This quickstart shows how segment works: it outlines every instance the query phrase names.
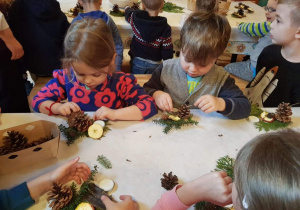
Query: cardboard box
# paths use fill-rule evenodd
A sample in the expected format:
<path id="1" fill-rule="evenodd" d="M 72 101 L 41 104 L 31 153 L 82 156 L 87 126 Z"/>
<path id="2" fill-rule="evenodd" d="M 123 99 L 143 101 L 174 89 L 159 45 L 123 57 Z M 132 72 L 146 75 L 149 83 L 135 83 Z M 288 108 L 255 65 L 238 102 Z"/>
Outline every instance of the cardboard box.
<path id="1" fill-rule="evenodd" d="M 56 157 L 58 152 L 59 143 L 60 137 L 60 133 L 58 128 L 55 123 L 43 120 L 37 121 L 21 125 L 9 128 L 4 130 L 0 130 L 0 146 L 3 146 L 3 138 L 7 133 L 5 132 L 15 130 L 13 131 L 18 131 L 28 138 L 28 143 L 35 141 L 42 137 L 47 137 L 45 136 L 53 135 L 54 138 L 46 142 L 39 145 L 22 150 L 18 151 L 8 154 L 0 156 L 0 174 L 6 173 L 31 165 L 49 158 Z"/>

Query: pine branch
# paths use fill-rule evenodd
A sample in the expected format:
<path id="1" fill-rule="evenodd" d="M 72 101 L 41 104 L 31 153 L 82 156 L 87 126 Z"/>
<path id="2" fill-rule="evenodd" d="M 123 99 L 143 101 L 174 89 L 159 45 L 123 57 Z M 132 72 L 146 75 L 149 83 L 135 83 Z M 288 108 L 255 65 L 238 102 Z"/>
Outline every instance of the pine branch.
<path id="1" fill-rule="evenodd" d="M 234 165 L 235 159 L 232 158 L 227 155 L 225 156 L 220 158 L 216 161 L 217 165 L 216 163 L 216 169 L 215 167 L 214 171 L 225 171 L 229 177 L 232 177 L 230 178 L 234 179 Z"/>
<path id="2" fill-rule="evenodd" d="M 98 174 L 98 170 L 97 165 L 94 165 L 94 170 L 92 170 L 90 175 L 87 181 L 84 182 L 81 186 L 79 190 L 80 191 L 77 191 L 76 184 L 73 182 L 71 186 L 71 188 L 73 192 L 73 197 L 71 201 L 64 207 L 63 206 L 62 210 L 72 210 L 76 209 L 77 206 L 84 201 L 84 197 L 89 190 L 89 185 L 93 180 L 94 182 L 94 177 L 97 172 Z"/>
<path id="3" fill-rule="evenodd" d="M 121 11 L 118 12 L 110 11 L 110 15 L 117 17 L 124 17 L 125 15 L 125 13 Z"/>
<path id="4" fill-rule="evenodd" d="M 202 202 L 199 202 L 194 205 L 194 209 L 197 210 L 230 210 L 229 208 L 218 206 L 209 202 L 205 201 L 200 201 Z"/>
<path id="5" fill-rule="evenodd" d="M 103 121 L 105 122 L 105 126 L 103 128 L 103 134 L 101 138 L 105 137 L 105 135 L 108 131 L 112 130 L 107 126 L 112 124 L 109 123 L 109 121 Z"/>
<path id="6" fill-rule="evenodd" d="M 260 117 L 260 116 L 263 111 L 262 109 L 257 106 L 253 104 L 252 103 L 251 108 L 250 116 L 253 116 Z"/>
<path id="7" fill-rule="evenodd" d="M 181 119 L 177 121 L 170 120 L 170 119 L 165 120 L 161 119 L 157 119 L 153 120 L 154 123 L 165 126 L 164 130 L 163 131 L 166 135 L 171 129 L 176 128 L 174 129 L 179 129 L 183 126 L 193 125 L 197 125 L 198 123 L 198 121 L 196 121 L 192 120 L 192 115 L 187 119 Z"/>
<path id="8" fill-rule="evenodd" d="M 184 13 L 183 10 L 185 8 L 176 5 L 176 4 L 169 2 L 165 2 L 163 7 L 162 10 L 166 12 L 175 13 Z"/>
<path id="9" fill-rule="evenodd" d="M 107 169 L 111 169 L 112 168 L 112 164 L 111 164 L 110 160 L 109 160 L 103 155 L 99 156 L 98 156 L 97 160 L 103 167 Z"/>
<path id="10" fill-rule="evenodd" d="M 68 146 L 72 144 L 79 138 L 83 136 L 89 137 L 88 136 L 88 132 L 83 132 L 79 131 L 72 127 L 68 127 L 68 128 L 61 124 L 60 126 L 59 124 L 59 129 L 62 133 L 67 139 L 67 142 L 66 142 Z"/>

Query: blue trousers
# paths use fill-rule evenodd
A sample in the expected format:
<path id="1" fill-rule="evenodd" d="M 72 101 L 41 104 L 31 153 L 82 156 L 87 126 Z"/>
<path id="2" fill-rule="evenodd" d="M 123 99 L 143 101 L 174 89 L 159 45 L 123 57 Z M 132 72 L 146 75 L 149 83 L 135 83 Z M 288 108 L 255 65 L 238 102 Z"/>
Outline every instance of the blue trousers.
<path id="1" fill-rule="evenodd" d="M 149 62 L 133 57 L 130 62 L 131 66 L 131 73 L 134 74 L 152 74 L 153 72 L 160 64 L 156 64 L 150 63 Z"/>

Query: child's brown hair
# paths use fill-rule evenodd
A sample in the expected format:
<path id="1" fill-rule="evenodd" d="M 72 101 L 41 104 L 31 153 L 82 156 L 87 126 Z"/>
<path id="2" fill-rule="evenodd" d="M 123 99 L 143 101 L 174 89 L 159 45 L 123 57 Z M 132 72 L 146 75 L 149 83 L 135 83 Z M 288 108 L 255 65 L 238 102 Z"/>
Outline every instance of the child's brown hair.
<path id="1" fill-rule="evenodd" d="M 142 0 L 142 2 L 146 8 L 154 11 L 160 10 L 160 9 L 164 2 L 164 0 Z"/>
<path id="2" fill-rule="evenodd" d="M 91 3 L 98 3 L 99 1 L 100 0 L 79 0 L 79 2 L 82 1 L 81 2 L 86 4 Z M 101 0 L 101 2 L 102 2 L 102 1 Z"/>
<path id="3" fill-rule="evenodd" d="M 70 27 L 65 38 L 64 43 L 64 58 L 62 59 L 64 68 L 68 69 L 72 66 L 72 62 L 76 62 L 80 61 L 96 69 L 100 69 L 109 65 L 114 57 L 115 53 L 115 48 L 113 38 L 111 34 L 110 30 L 106 23 L 101 19 L 84 19 L 74 22 Z M 111 68 L 111 72 L 106 72 L 110 74 L 115 70 Z"/>
<path id="4" fill-rule="evenodd" d="M 219 8 L 219 0 L 196 0 L 196 11 L 202 11 L 210 13 L 214 13 L 218 12 Z"/>
<path id="5" fill-rule="evenodd" d="M 238 153 L 234 168 L 235 184 L 237 190 L 240 203 L 248 210 L 255 210 L 262 209 L 271 210 L 275 209 L 288 210 L 294 210 L 299 209 L 300 205 L 300 137 L 300 133 L 289 129 L 288 129 L 277 132 L 269 133 L 258 136 L 244 146 Z"/>
<path id="6" fill-rule="evenodd" d="M 278 3 L 279 4 L 285 4 L 290 6 L 291 8 L 292 6 L 292 10 L 290 14 L 292 25 L 293 23 L 293 26 L 299 27 L 300 25 L 300 1 L 298 0 L 279 0 Z"/>
<path id="7" fill-rule="evenodd" d="M 231 28 L 226 18 L 220 15 L 214 13 L 202 12 L 196 12 L 191 14 L 185 22 L 181 31 L 180 37 L 181 45 L 181 50 L 187 62 L 192 62 L 199 65 L 206 65 L 211 62 L 212 59 L 215 59 L 221 55 L 224 51 L 228 43 L 231 31 Z"/>

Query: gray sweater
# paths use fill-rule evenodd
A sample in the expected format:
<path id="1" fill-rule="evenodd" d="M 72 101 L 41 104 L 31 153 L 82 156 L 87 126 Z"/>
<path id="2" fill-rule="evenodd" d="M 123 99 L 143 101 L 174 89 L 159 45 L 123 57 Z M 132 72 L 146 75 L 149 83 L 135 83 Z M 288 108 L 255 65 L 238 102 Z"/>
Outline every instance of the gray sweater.
<path id="1" fill-rule="evenodd" d="M 166 61 L 165 61 L 155 70 L 150 79 L 144 86 L 145 90 L 152 96 L 154 92 L 160 90 L 169 93 L 173 101 L 174 107 L 178 107 L 183 104 L 190 104 L 194 108 L 198 108 L 192 105 L 202 96 L 207 94 L 222 98 L 225 100 L 226 105 L 225 109 L 221 114 L 231 119 L 241 119 L 249 116 L 251 110 L 251 106 L 247 98 L 243 94 L 241 90 L 235 84 L 235 80 L 228 75 L 230 74 L 223 70 L 223 67 L 215 65 L 212 68 L 206 75 L 204 75 L 199 85 L 195 89 L 193 93 L 190 96 L 188 92 L 187 77 L 185 72 L 181 67 L 179 59 L 171 59 Z"/>

